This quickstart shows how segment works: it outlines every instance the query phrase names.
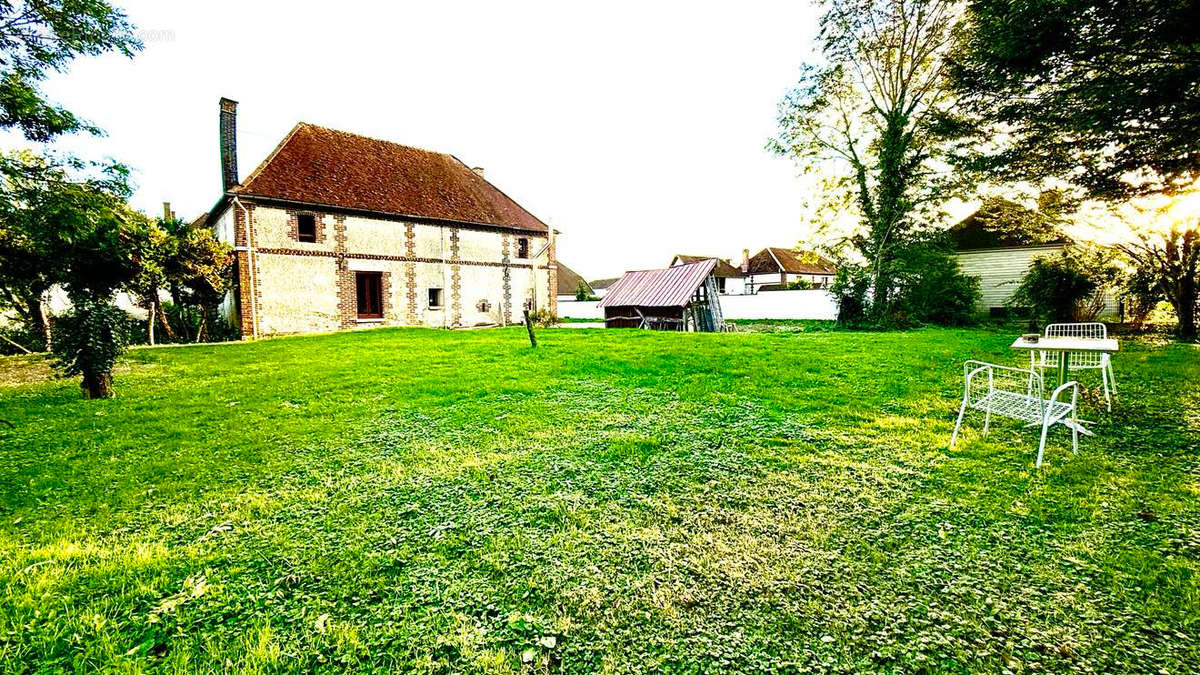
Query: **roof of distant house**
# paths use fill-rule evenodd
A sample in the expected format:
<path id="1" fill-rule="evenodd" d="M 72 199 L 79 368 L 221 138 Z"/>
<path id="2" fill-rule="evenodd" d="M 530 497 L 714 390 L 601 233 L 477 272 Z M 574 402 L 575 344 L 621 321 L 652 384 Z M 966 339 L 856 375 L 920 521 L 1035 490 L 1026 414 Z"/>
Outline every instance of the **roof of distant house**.
<path id="1" fill-rule="evenodd" d="M 749 262 L 749 274 L 766 274 L 782 272 L 796 274 L 831 275 L 837 270 L 834 263 L 813 252 L 791 249 L 768 247 L 751 258 Z"/>
<path id="2" fill-rule="evenodd" d="M 734 266 L 727 260 L 721 259 L 714 256 L 704 256 L 677 254 L 672 261 L 672 265 L 679 263 L 693 263 L 711 259 L 717 261 L 716 267 L 714 271 L 715 276 L 726 278 L 739 278 L 743 276 L 741 270 Z"/>
<path id="3" fill-rule="evenodd" d="M 577 273 L 560 261 L 557 261 L 557 295 L 573 295 L 577 292 L 578 286 L 582 283 L 586 291 L 589 295 L 594 292 L 592 286 Z"/>
<path id="4" fill-rule="evenodd" d="M 260 166 L 239 185 L 230 190 L 233 194 L 402 217 L 411 217 L 490 226 L 535 233 L 548 233 L 547 225 L 531 214 L 453 155 L 424 150 L 301 122 L 297 124 Z"/>
<path id="5" fill-rule="evenodd" d="M 1058 245 L 1065 242 L 1063 235 L 1053 227 L 1040 221 L 1037 212 L 1010 200 L 999 198 L 994 198 L 984 202 L 976 211 L 952 227 L 948 232 L 950 240 L 958 251 L 977 250 L 999 248 Z"/>
<path id="6" fill-rule="evenodd" d="M 601 279 L 593 280 L 589 283 L 594 290 L 604 290 L 610 288 L 620 278 L 605 278 Z"/>
<path id="7" fill-rule="evenodd" d="M 669 268 L 626 272 L 610 289 L 598 306 L 602 308 L 619 306 L 666 307 L 686 306 L 697 289 L 712 274 L 716 264 L 716 259 L 707 259 L 703 261 L 674 266 Z"/>

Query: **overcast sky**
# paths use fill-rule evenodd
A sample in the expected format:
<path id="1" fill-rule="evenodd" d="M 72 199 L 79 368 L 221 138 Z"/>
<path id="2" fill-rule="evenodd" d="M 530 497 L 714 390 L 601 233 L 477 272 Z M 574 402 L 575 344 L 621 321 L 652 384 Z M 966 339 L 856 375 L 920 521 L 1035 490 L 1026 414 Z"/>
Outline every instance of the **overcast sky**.
<path id="1" fill-rule="evenodd" d="M 584 5 L 567 2 L 178 2 L 118 0 L 142 32 L 147 48 L 132 60 L 114 56 L 81 60 L 45 86 L 50 97 L 107 130 L 106 139 L 66 139 L 56 144 L 88 158 L 113 157 L 134 169 L 137 207 L 155 215 L 168 200 L 181 217 L 191 218 L 208 209 L 220 195 L 216 104 L 222 95 L 238 101 L 240 175 L 246 176 L 298 120 L 454 154 L 470 165 L 485 167 L 488 179 L 561 233 L 559 258 L 588 278 L 617 275 L 624 270 L 667 265 L 674 252 L 740 257 L 742 249 L 797 244 L 805 190 L 791 162 L 763 150 L 775 127 L 776 104 L 798 77 L 800 64 L 810 55 L 816 12 L 808 2 L 609 2 Z"/>

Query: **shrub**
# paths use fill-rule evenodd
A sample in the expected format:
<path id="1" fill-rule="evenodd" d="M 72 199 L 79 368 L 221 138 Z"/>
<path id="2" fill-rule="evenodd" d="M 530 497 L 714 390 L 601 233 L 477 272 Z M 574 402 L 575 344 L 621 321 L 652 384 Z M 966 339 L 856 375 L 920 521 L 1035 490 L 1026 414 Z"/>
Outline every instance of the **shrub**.
<path id="1" fill-rule="evenodd" d="M 78 298 L 70 311 L 58 317 L 55 322 L 52 345 L 56 367 L 65 375 L 78 375 L 82 376 L 81 387 L 86 398 L 108 398 L 112 396 L 112 370 L 128 342 L 129 314 L 110 303 Z"/>
<path id="2" fill-rule="evenodd" d="M 870 290 L 871 279 L 865 268 L 846 264 L 838 266 L 830 291 L 833 295 L 838 308 L 837 322 L 842 325 L 853 327 L 864 325 L 867 321 L 868 298 Z"/>
<path id="3" fill-rule="evenodd" d="M 962 274 L 950 252 L 938 243 L 912 246 L 894 264 L 893 278 L 896 285 L 890 311 L 892 323 L 901 325 L 927 323 L 945 326 L 959 326 L 973 324 L 978 316 L 977 304 L 981 295 L 979 279 Z"/>
<path id="4" fill-rule="evenodd" d="M 1065 251 L 1060 254 L 1035 258 L 1007 303 L 1011 307 L 1028 308 L 1033 324 L 1093 319 L 1103 306 L 1104 288 L 1109 269 L 1094 267 L 1095 260 L 1090 260 L 1090 254 L 1083 256 Z"/>
<path id="5" fill-rule="evenodd" d="M 530 319 L 535 326 L 548 327 L 556 325 L 559 321 L 555 313 L 545 307 L 534 311 L 530 312 Z"/>

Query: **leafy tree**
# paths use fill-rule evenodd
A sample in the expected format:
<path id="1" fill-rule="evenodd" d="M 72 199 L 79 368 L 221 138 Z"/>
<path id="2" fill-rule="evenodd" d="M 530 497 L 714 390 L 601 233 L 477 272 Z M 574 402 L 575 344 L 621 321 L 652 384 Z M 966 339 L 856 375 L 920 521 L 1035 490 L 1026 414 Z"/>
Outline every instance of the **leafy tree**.
<path id="1" fill-rule="evenodd" d="M 580 302 L 587 301 L 589 297 L 588 288 L 582 279 L 577 283 L 577 287 L 575 291 L 575 299 Z"/>
<path id="2" fill-rule="evenodd" d="M 1200 231 L 1193 222 L 1190 227 L 1186 225 L 1176 225 L 1164 231 L 1139 231 L 1137 240 L 1117 245 L 1134 263 L 1142 279 L 1152 284 L 1170 303 L 1178 318 L 1177 333 L 1180 339 L 1194 341 L 1197 337 L 1197 313 L 1200 308 Z"/>
<path id="3" fill-rule="evenodd" d="M 954 145 L 944 142 L 939 126 L 951 102 L 943 86 L 946 53 L 957 26 L 956 4 L 947 0 L 828 0 L 821 22 L 822 65 L 806 67 L 801 83 L 781 103 L 779 136 L 770 144 L 775 151 L 794 157 L 804 170 L 824 175 L 830 192 L 857 213 L 861 226 L 847 241 L 867 265 L 868 292 L 861 297 L 870 320 L 883 322 L 896 301 L 896 274 L 902 251 L 924 240 L 928 213 L 943 198 L 948 177 L 938 168 Z M 862 280 L 848 273 L 841 278 L 855 288 L 857 293 Z"/>
<path id="4" fill-rule="evenodd" d="M 212 333 L 216 309 L 231 285 L 232 249 L 218 241 L 207 227 L 175 218 L 161 218 L 156 221 L 144 243 L 145 249 L 138 273 L 126 288 L 141 299 L 149 314 L 149 338 L 153 344 L 155 322 L 162 327 L 170 340 L 202 341 Z M 170 319 L 159 298 L 161 290 L 169 290 L 175 321 Z"/>
<path id="5" fill-rule="evenodd" d="M 85 392 L 95 396 L 109 395 L 107 371 L 97 369 L 110 362 L 108 355 L 125 345 L 111 342 L 125 333 L 106 329 L 112 314 L 107 308 L 117 290 L 131 282 L 143 263 L 139 254 L 147 248 L 144 242 L 152 229 L 147 218 L 129 208 L 126 201 L 130 192 L 125 169 L 118 165 L 95 167 L 91 173 L 81 176 L 68 169 L 82 167 L 78 164 L 63 166 L 26 152 L 8 155 L 0 166 L 16 168 L 2 175 L 0 207 L 0 296 L 11 298 L 15 309 L 40 305 L 41 294 L 52 285 L 62 285 L 75 309 L 73 326 L 80 329 L 95 327 L 102 332 L 89 336 L 76 336 L 63 348 L 74 352 L 54 348 L 65 372 L 84 375 Z"/>
<path id="6" fill-rule="evenodd" d="M 1171 0 L 1024 0 L 969 0 L 969 30 L 960 31 L 949 72 L 958 106 L 953 117 L 956 133 L 970 133 L 979 142 L 966 165 L 1002 180 L 1040 181 L 1053 176 L 1083 187 L 1088 196 L 1113 200 L 1190 185 L 1200 174 L 1200 35 L 1200 11 L 1196 3 Z"/>
<path id="7" fill-rule="evenodd" d="M 48 141 L 61 134 L 82 131 L 99 134 L 98 129 L 67 110 L 46 100 L 38 86 L 49 73 L 65 71 L 74 58 L 84 55 L 98 55 L 112 50 L 130 57 L 141 47 L 125 14 L 103 0 L 0 0 L 0 128 L 18 130 L 30 141 Z"/>
<path id="8" fill-rule="evenodd" d="M 73 306 L 67 313 L 57 319 L 54 328 L 53 350 L 57 359 L 57 365 L 64 374 L 81 376 L 81 392 L 85 398 L 108 398 L 112 396 L 112 371 L 129 340 L 127 315 L 124 311 L 110 303 L 90 297 L 77 297 Z"/>
<path id="9" fill-rule="evenodd" d="M 979 140 L 978 149 L 964 158 L 963 167 L 996 179 L 1041 182 L 1054 177 L 1079 187 L 1082 195 L 1112 203 L 1143 195 L 1172 195 L 1189 190 L 1200 176 L 1200 30 L 1200 5 L 1172 0 L 1033 0 L 1017 3 L 1006 0 L 971 0 L 968 6 L 970 29 L 961 33 L 949 72 L 960 106 L 946 127 Z M 1166 230 L 1136 228 L 1120 247 L 1172 303 L 1179 317 L 1178 334 L 1182 339 L 1196 339 L 1197 242 L 1200 238 L 1200 219 L 1194 215 Z"/>

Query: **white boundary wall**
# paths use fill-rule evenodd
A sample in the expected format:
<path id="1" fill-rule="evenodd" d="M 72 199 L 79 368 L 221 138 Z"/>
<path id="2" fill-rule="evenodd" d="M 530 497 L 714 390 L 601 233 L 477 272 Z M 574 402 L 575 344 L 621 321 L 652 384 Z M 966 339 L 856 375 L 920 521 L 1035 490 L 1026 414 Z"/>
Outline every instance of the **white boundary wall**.
<path id="1" fill-rule="evenodd" d="M 728 319 L 801 319 L 834 320 L 837 315 L 837 307 L 832 294 L 824 290 L 796 290 L 792 291 L 766 291 L 753 295 L 720 295 L 723 316 Z M 558 305 L 558 316 L 567 318 L 603 319 L 603 311 L 598 308 L 596 302 L 560 301 Z"/>

